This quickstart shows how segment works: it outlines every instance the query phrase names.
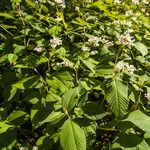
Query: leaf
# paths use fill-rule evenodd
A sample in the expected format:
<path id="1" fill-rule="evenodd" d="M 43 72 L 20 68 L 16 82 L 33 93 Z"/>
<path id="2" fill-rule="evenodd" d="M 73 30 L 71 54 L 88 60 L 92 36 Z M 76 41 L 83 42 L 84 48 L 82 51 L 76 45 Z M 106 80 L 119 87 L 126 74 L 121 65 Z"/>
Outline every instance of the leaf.
<path id="1" fill-rule="evenodd" d="M 63 100 L 62 103 L 64 109 L 71 110 L 77 102 L 79 97 L 79 93 L 78 88 L 73 88 L 75 89 L 68 89 L 63 96 Z"/>
<path id="2" fill-rule="evenodd" d="M 150 134 L 150 117 L 141 112 L 142 111 L 137 110 L 129 114 L 129 116 L 127 117 L 128 118 L 122 121 L 130 121 L 131 122 L 142 130 L 146 132 L 149 132 Z"/>
<path id="3" fill-rule="evenodd" d="M 50 150 L 52 147 L 54 142 L 52 138 L 50 136 L 46 135 L 44 136 L 42 136 L 37 140 L 36 145 L 38 146 L 38 150 Z"/>
<path id="4" fill-rule="evenodd" d="M 86 117 L 92 120 L 98 120 L 103 118 L 109 114 L 108 112 L 104 111 L 105 110 L 101 108 L 103 107 L 100 107 L 97 103 L 91 102 L 88 103 L 87 102 L 83 108 L 82 108 L 84 113 Z"/>
<path id="5" fill-rule="evenodd" d="M 48 116 L 48 117 L 41 122 L 39 122 L 39 125 L 41 125 L 47 122 L 52 123 L 50 124 L 55 124 L 59 122 L 62 118 L 66 116 L 65 114 L 60 111 L 58 112 L 53 112 L 49 115 Z"/>
<path id="6" fill-rule="evenodd" d="M 8 116 L 7 120 L 10 122 L 11 122 L 16 125 L 21 125 L 25 123 L 29 117 L 29 116 L 26 112 L 19 110 L 17 110 L 13 112 Z"/>
<path id="7" fill-rule="evenodd" d="M 97 7 L 101 10 L 105 10 L 104 11 L 106 10 L 106 5 L 100 0 L 98 1 L 92 4 L 94 5 L 91 6 L 96 6 Z"/>
<path id="8" fill-rule="evenodd" d="M 79 17 L 76 18 L 77 21 L 74 21 L 73 19 L 72 23 L 77 24 L 83 26 L 88 26 L 89 24 Z"/>
<path id="9" fill-rule="evenodd" d="M 14 17 L 7 13 L 0 13 L 0 17 L 4 17 L 10 19 L 16 19 Z"/>
<path id="10" fill-rule="evenodd" d="M 51 77 L 47 77 L 47 79 L 46 79 L 49 86 L 50 86 L 54 89 L 59 90 L 64 93 L 66 90 L 74 85 L 72 81 L 73 79 L 70 74 L 66 71 L 64 72 L 57 72 L 59 73 Z"/>
<path id="11" fill-rule="evenodd" d="M 40 78 L 39 75 L 34 75 L 36 76 L 32 76 L 30 77 L 24 78 L 18 82 L 12 85 L 14 87 L 18 89 L 22 89 L 33 88 L 36 86 L 39 81 Z"/>
<path id="12" fill-rule="evenodd" d="M 124 115 L 126 112 L 129 102 L 129 100 L 127 96 L 128 96 L 128 89 L 127 84 L 123 82 L 120 78 L 117 77 L 113 79 L 110 83 L 106 85 L 106 99 L 109 105 L 111 106 L 112 110 L 116 116 L 116 117 L 120 117 Z"/>
<path id="13" fill-rule="evenodd" d="M 0 57 L 0 63 L 1 63 L 5 62 L 8 58 L 8 55 L 7 54 Z"/>
<path id="14" fill-rule="evenodd" d="M 5 122 L 0 122 L 0 134 L 4 133 L 5 132 L 11 127 L 13 126 L 3 123 Z"/>
<path id="15" fill-rule="evenodd" d="M 143 44 L 139 42 L 138 41 L 135 45 L 135 48 L 144 56 L 148 54 L 148 50 L 146 46 Z"/>
<path id="16" fill-rule="evenodd" d="M 86 140 L 84 131 L 80 128 L 80 126 L 76 124 L 76 123 L 71 120 L 67 119 L 69 120 L 66 120 L 62 127 L 61 133 L 60 136 L 60 141 L 61 145 L 64 150 L 86 150 Z"/>
<path id="17" fill-rule="evenodd" d="M 8 60 L 10 63 L 11 64 L 15 62 L 18 58 L 18 56 L 14 54 L 8 54 Z"/>
<path id="18" fill-rule="evenodd" d="M 91 58 L 90 58 L 86 60 L 82 60 L 83 64 L 94 73 L 95 73 L 95 69 L 94 71 L 95 66 L 99 63 Z"/>
<path id="19" fill-rule="evenodd" d="M 30 0 L 25 0 L 28 5 L 34 8 L 37 8 L 37 5 Z"/>
<path id="20" fill-rule="evenodd" d="M 143 139 L 132 133 L 122 133 L 118 135 L 118 137 L 112 147 L 114 148 L 112 149 L 118 148 L 122 148 L 122 147 L 126 149 L 129 148 L 132 150 L 136 150 L 138 145 L 142 142 Z"/>

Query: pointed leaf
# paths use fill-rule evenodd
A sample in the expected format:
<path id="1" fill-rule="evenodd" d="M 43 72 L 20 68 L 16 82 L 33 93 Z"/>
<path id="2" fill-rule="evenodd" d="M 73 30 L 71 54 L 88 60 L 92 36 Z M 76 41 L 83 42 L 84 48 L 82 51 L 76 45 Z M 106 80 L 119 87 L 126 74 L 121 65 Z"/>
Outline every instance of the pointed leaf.
<path id="1" fill-rule="evenodd" d="M 78 100 L 79 95 L 78 88 L 73 88 L 75 89 L 68 89 L 63 96 L 63 103 L 62 104 L 64 109 L 66 109 L 71 110 L 77 102 Z"/>
<path id="2" fill-rule="evenodd" d="M 112 110 L 116 116 L 116 117 L 120 117 L 124 115 L 126 112 L 129 102 L 128 97 L 127 99 L 128 93 L 128 89 L 127 84 L 126 84 L 119 78 L 118 77 L 114 78 L 107 86 L 106 84 L 106 99 L 109 105 L 111 106 Z"/>
<path id="3" fill-rule="evenodd" d="M 128 118 L 123 121 L 130 121 L 131 122 L 142 130 L 146 132 L 149 132 L 150 134 L 150 117 L 141 112 L 142 111 L 137 110 L 129 114 Z"/>
<path id="4" fill-rule="evenodd" d="M 61 145 L 64 150 L 86 150 L 86 140 L 84 131 L 81 129 L 79 125 L 78 125 L 74 122 L 68 119 L 67 122 L 66 120 L 62 127 L 62 130 L 60 135 L 60 139 Z"/>

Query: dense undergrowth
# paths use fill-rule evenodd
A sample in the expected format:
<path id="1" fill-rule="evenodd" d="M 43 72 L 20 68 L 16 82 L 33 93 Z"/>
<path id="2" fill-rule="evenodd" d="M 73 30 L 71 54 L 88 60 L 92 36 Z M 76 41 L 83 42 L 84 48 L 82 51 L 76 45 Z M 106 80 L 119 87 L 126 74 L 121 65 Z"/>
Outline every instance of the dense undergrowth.
<path id="1" fill-rule="evenodd" d="M 45 150 L 93 150 L 150 150 L 150 54 L 149 50 L 150 42 L 149 1 L 144 0 L 61 0 L 0 0 L 0 150 L 28 150 L 32 149 Z"/>

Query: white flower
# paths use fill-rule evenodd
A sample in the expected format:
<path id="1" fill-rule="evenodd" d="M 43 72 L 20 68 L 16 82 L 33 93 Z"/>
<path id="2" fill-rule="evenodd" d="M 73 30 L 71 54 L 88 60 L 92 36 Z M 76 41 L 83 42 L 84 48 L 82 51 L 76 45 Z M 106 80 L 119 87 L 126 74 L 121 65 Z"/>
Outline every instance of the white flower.
<path id="1" fill-rule="evenodd" d="M 138 17 L 142 14 L 140 13 L 135 13 L 134 16 L 136 17 Z"/>
<path id="2" fill-rule="evenodd" d="M 35 47 L 33 50 L 39 53 L 43 52 L 45 49 L 41 47 Z"/>
<path id="3" fill-rule="evenodd" d="M 149 101 L 150 99 L 150 93 L 146 93 L 145 96 Z"/>
<path id="4" fill-rule="evenodd" d="M 125 54 L 124 53 L 124 58 L 125 56 L 124 60 L 131 60 L 131 57 L 129 55 Z"/>
<path id="5" fill-rule="evenodd" d="M 128 65 L 127 63 L 126 67 L 128 72 L 132 74 L 136 69 L 135 68 L 133 65 Z"/>
<path id="6" fill-rule="evenodd" d="M 150 1 L 146 0 L 141 1 L 145 4 L 149 4 L 149 2 Z"/>
<path id="7" fill-rule="evenodd" d="M 98 51 L 94 50 L 95 51 L 91 51 L 91 55 L 95 55 L 98 54 Z"/>
<path id="8" fill-rule="evenodd" d="M 34 146 L 33 145 L 32 150 L 37 150 L 37 148 L 38 147 Z"/>
<path id="9" fill-rule="evenodd" d="M 81 50 L 85 52 L 88 51 L 90 51 L 90 49 L 84 45 L 83 45 Z"/>
<path id="10" fill-rule="evenodd" d="M 91 0 L 86 0 L 87 3 L 91 3 L 93 1 Z"/>
<path id="11" fill-rule="evenodd" d="M 119 72 L 123 70 L 125 65 L 126 64 L 122 61 L 120 61 L 116 64 L 115 69 L 115 70 Z"/>
<path id="12" fill-rule="evenodd" d="M 145 9 L 143 8 L 140 10 L 143 12 L 145 12 Z"/>
<path id="13" fill-rule="evenodd" d="M 115 3 L 120 4 L 122 2 L 119 0 L 114 0 Z"/>
<path id="14" fill-rule="evenodd" d="M 133 3 L 139 5 L 139 0 L 132 0 Z"/>
<path id="15" fill-rule="evenodd" d="M 97 47 L 98 46 L 99 46 L 100 39 L 97 37 L 91 37 L 88 39 L 88 43 L 91 44 L 92 44 Z"/>
<path id="16" fill-rule="evenodd" d="M 54 0 L 56 4 L 57 3 L 60 7 L 65 8 L 66 6 L 64 0 Z"/>
<path id="17" fill-rule="evenodd" d="M 48 3 L 52 6 L 56 5 L 55 4 L 54 2 L 48 1 Z"/>
<path id="18" fill-rule="evenodd" d="M 39 1 L 37 0 L 33 0 L 34 3 L 38 5 L 39 3 Z"/>
<path id="19" fill-rule="evenodd" d="M 76 12 L 77 11 L 80 9 L 77 5 L 75 8 Z"/>
<path id="20" fill-rule="evenodd" d="M 50 40 L 50 44 L 52 48 L 56 48 L 56 46 L 62 45 L 62 40 L 61 39 L 57 37 L 52 37 L 54 38 Z"/>
<path id="21" fill-rule="evenodd" d="M 65 61 L 61 62 L 59 64 L 59 62 L 55 65 L 60 66 L 64 66 L 72 68 L 73 66 L 73 64 L 72 63 L 67 61 Z"/>
<path id="22" fill-rule="evenodd" d="M 131 17 L 132 12 L 133 14 L 132 10 L 128 10 L 125 14 L 125 16 L 129 17 L 130 15 Z"/>
<path id="23" fill-rule="evenodd" d="M 126 24 L 126 26 L 131 27 L 132 25 L 132 21 L 127 21 Z"/>
<path id="24" fill-rule="evenodd" d="M 149 13 L 146 13 L 147 16 L 149 16 Z"/>
<path id="25" fill-rule="evenodd" d="M 57 18 L 55 20 L 59 22 L 62 21 L 62 18 L 61 18 L 57 16 Z"/>
<path id="26" fill-rule="evenodd" d="M 61 4 L 65 2 L 62 0 L 54 0 L 57 4 Z"/>
<path id="27" fill-rule="evenodd" d="M 133 47 L 134 43 L 133 44 L 134 40 L 133 41 L 129 33 L 127 32 L 126 31 L 124 35 L 120 35 L 120 37 L 118 39 L 119 43 L 123 45 L 127 45 L 130 49 L 132 45 Z"/>
<path id="28" fill-rule="evenodd" d="M 105 43 L 107 47 L 110 47 L 114 45 L 113 41 L 110 41 Z"/>
<path id="29" fill-rule="evenodd" d="M 120 61 L 116 64 L 115 69 L 115 70 L 119 72 L 122 71 L 126 70 L 131 74 L 136 70 L 134 66 L 133 65 L 129 65 L 129 64 L 122 62 L 124 61 Z"/>

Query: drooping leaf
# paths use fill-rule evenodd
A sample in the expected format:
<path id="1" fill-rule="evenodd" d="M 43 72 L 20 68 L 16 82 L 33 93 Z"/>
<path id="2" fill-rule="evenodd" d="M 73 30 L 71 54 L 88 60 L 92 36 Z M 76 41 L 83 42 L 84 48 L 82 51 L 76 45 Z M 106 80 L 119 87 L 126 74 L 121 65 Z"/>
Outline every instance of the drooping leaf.
<path id="1" fill-rule="evenodd" d="M 124 115 L 126 112 L 129 102 L 127 95 L 128 97 L 128 88 L 127 84 L 120 79 L 121 78 L 115 77 L 111 82 L 106 85 L 106 99 L 108 103 L 111 107 L 112 110 L 116 116 L 116 117 L 120 117 Z"/>
<path id="2" fill-rule="evenodd" d="M 129 114 L 129 116 L 123 121 L 130 121 L 131 122 L 142 130 L 146 132 L 149 132 L 150 134 L 150 127 L 149 129 L 150 125 L 150 117 L 141 112 L 142 111 L 137 110 Z"/>
<path id="3" fill-rule="evenodd" d="M 63 96 L 62 104 L 64 109 L 71 110 L 77 102 L 79 97 L 79 93 L 78 88 L 73 88 L 75 89 L 68 89 Z"/>
<path id="4" fill-rule="evenodd" d="M 139 42 L 138 41 L 135 45 L 135 48 L 144 56 L 148 54 L 148 50 L 146 46 L 143 44 Z"/>
<path id="5" fill-rule="evenodd" d="M 76 124 L 76 123 L 71 120 L 67 119 L 69 120 L 66 120 L 62 127 L 61 133 L 60 135 L 60 139 L 61 145 L 63 149 L 64 150 L 86 150 L 86 140 L 84 131 L 80 128 L 80 126 Z"/>

